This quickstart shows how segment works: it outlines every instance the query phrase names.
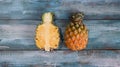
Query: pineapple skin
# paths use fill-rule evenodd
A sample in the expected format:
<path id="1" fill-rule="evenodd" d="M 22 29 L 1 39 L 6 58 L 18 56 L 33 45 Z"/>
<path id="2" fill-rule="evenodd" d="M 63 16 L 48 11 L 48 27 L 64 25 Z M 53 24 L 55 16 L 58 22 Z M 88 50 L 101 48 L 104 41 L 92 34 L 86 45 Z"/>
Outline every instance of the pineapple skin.
<path id="1" fill-rule="evenodd" d="M 36 30 L 36 34 L 35 38 L 36 46 L 40 49 L 44 49 L 45 51 L 49 51 L 55 49 L 57 49 L 59 47 L 59 43 L 60 39 L 59 31 L 58 27 L 53 24 L 52 18 L 49 17 L 49 15 L 49 14 L 51 15 L 53 14 L 49 13 L 45 13 L 43 16 L 43 19 L 42 24 L 39 24 Z M 47 14 L 48 14 L 47 16 L 46 14 Z M 48 19 L 50 18 L 50 20 Z"/>
<path id="2" fill-rule="evenodd" d="M 79 13 L 77 13 L 73 15 L 72 18 L 71 22 L 67 27 L 65 31 L 65 33 L 64 37 L 66 46 L 70 49 L 75 51 L 78 50 L 82 50 L 86 48 L 88 41 L 88 30 L 86 26 L 84 25 L 82 19 L 83 21 L 83 14 Z"/>

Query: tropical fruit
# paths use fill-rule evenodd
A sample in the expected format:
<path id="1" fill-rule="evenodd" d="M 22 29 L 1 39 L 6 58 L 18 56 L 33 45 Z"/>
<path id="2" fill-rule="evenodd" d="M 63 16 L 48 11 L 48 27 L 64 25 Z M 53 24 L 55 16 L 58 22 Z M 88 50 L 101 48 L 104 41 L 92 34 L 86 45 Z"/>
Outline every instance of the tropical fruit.
<path id="1" fill-rule="evenodd" d="M 70 23 L 67 27 L 65 31 L 64 40 L 65 38 L 65 43 L 68 48 L 72 50 L 81 50 L 85 48 L 86 48 L 86 46 L 88 42 L 88 31 L 87 27 L 83 24 L 83 15 L 84 17 L 83 13 L 79 12 L 78 13 L 74 13 L 71 18 L 71 22 Z"/>
<path id="2" fill-rule="evenodd" d="M 59 31 L 58 27 L 53 24 L 53 14 L 50 12 L 46 12 L 48 13 L 44 13 L 42 16 L 42 20 L 41 24 L 39 24 L 36 30 L 36 34 L 35 38 L 36 46 L 41 49 L 44 49 L 45 51 L 49 51 L 53 49 L 57 49 L 59 45 L 60 38 Z"/>

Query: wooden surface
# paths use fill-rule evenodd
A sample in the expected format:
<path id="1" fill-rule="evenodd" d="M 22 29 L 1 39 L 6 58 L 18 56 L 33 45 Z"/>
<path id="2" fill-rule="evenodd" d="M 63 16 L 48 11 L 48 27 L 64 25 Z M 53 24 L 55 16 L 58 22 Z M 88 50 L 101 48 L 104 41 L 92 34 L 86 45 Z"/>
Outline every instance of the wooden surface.
<path id="1" fill-rule="evenodd" d="M 1 31 L 0 38 L 0 49 L 4 49 L 2 48 L 9 49 L 37 49 L 35 45 L 34 38 L 35 34 L 35 30 L 37 26 L 41 21 L 37 20 L 1 20 L 0 27 L 0 33 Z M 89 40 L 88 45 L 86 49 L 120 49 L 120 20 L 84 20 L 84 22 L 88 28 L 89 30 Z M 67 20 L 56 20 L 54 23 L 58 26 L 59 26 L 60 29 L 63 36 L 64 36 L 64 32 L 66 25 L 70 22 Z M 61 40 L 60 44 L 61 44 L 59 49 L 66 49 L 64 42 L 64 41 Z"/>
<path id="2" fill-rule="evenodd" d="M 0 54 L 0 60 L 1 58 L 0 62 L 1 67 L 119 67 L 120 65 L 120 50 L 94 50 L 78 51 L 79 52 L 71 51 L 56 51 L 48 52 L 40 51 L 36 50 L 38 51 L 1 51 Z"/>
<path id="3" fill-rule="evenodd" d="M 71 13 L 81 11 L 85 13 L 85 19 L 120 19 L 120 0 L 96 0 L 98 1 L 94 0 L 83 0 L 85 1 L 81 0 L 13 0 L 15 1 L 11 0 L 0 0 L 0 19 L 40 19 L 41 14 L 45 12 L 51 11 L 55 13 L 56 19 L 68 19 L 68 15 L 69 17 Z"/>
<path id="4" fill-rule="evenodd" d="M 120 0 L 0 0 L 0 67 L 120 67 Z M 67 24 L 69 24 L 69 17 L 70 17 L 72 13 L 82 11 L 85 15 L 84 22 L 87 27 L 88 27 L 89 31 L 89 41 L 86 49 L 81 51 L 72 51 L 66 48 L 65 44 L 64 43 L 63 37 L 61 37 L 60 46 L 58 49 L 50 52 L 46 52 L 38 49 L 35 45 L 34 38 L 35 34 L 35 30 L 37 26 L 41 21 L 41 16 L 44 12 L 48 12 L 49 11 L 54 12 L 55 14 L 55 21 L 54 23 L 61 29 L 59 29 L 62 36 L 64 36 L 64 31 Z"/>

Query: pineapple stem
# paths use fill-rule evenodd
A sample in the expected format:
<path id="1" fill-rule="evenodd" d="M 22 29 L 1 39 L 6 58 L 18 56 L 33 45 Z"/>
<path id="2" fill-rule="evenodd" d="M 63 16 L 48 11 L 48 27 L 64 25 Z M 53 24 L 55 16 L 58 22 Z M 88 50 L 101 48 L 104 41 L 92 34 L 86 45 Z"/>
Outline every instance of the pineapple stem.
<path id="1" fill-rule="evenodd" d="M 72 16 L 72 21 L 83 21 L 84 15 L 82 12 L 77 12 L 79 13 L 74 13 Z"/>
<path id="2" fill-rule="evenodd" d="M 43 23 L 52 23 L 53 21 L 53 14 L 50 12 L 45 13 L 43 14 L 42 19 Z"/>

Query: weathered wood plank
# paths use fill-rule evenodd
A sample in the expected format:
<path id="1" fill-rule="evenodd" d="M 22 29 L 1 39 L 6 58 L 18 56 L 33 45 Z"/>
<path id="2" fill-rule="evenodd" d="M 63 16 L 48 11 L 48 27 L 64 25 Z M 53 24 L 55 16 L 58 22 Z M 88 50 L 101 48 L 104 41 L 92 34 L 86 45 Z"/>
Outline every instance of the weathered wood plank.
<path id="1" fill-rule="evenodd" d="M 10 49 L 37 49 L 35 45 L 34 39 L 36 26 L 41 22 L 37 20 L 0 20 L 0 49 L 5 49 L 3 48 Z M 120 20 L 84 20 L 84 22 L 87 26 L 89 30 L 89 41 L 88 45 L 86 49 L 120 49 Z M 64 34 L 64 32 L 65 28 L 68 23 L 68 20 L 56 20 L 55 23 L 61 30 L 61 33 Z M 59 49 L 66 49 L 66 47 L 64 45 L 64 41 L 63 43 L 61 39 L 60 45 L 61 45 Z"/>
<path id="2" fill-rule="evenodd" d="M 120 19 L 120 0 L 96 0 L 98 1 L 94 0 L 13 0 L 15 1 L 11 0 L 0 0 L 0 19 L 40 19 L 41 14 L 45 12 L 50 11 L 55 13 L 56 19 L 68 19 L 71 14 L 71 13 L 80 11 L 84 12 L 85 16 L 85 19 Z"/>
<path id="3" fill-rule="evenodd" d="M 0 67 L 119 67 L 120 65 L 120 50 L 87 50 L 85 51 L 74 52 L 72 51 L 54 51 L 50 52 L 38 51 L 0 51 Z"/>

